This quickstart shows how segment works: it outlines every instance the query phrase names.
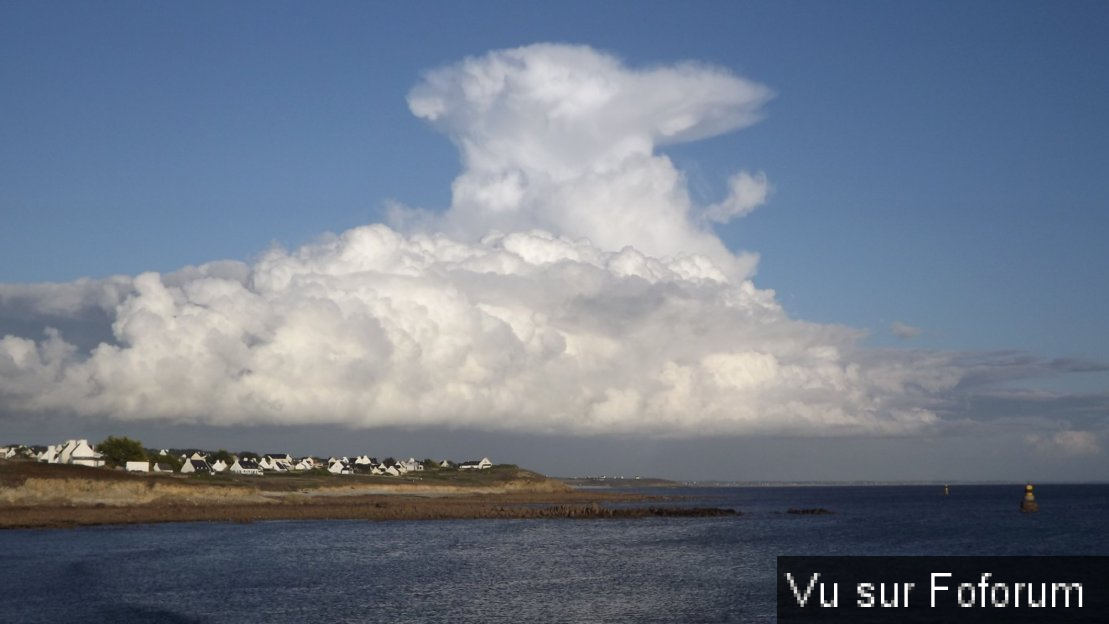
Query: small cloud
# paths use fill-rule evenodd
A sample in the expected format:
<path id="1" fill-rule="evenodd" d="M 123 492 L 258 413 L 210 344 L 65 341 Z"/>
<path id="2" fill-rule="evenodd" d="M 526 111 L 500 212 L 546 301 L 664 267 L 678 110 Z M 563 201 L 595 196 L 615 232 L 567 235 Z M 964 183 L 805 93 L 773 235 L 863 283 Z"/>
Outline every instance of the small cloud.
<path id="1" fill-rule="evenodd" d="M 1052 435 L 1034 434 L 1026 436 L 1026 440 L 1036 454 L 1046 456 L 1076 457 L 1097 454 L 1102 451 L 1094 432 L 1071 430 L 1056 432 Z"/>
<path id="2" fill-rule="evenodd" d="M 743 170 L 729 178 L 729 195 L 724 201 L 708 206 L 703 213 L 703 218 L 709 221 L 720 223 L 726 223 L 734 218 L 744 216 L 766 202 L 768 196 L 772 190 L 765 174 L 761 172 L 753 175 Z"/>
<path id="3" fill-rule="evenodd" d="M 899 322 L 893 322 L 889 329 L 892 334 L 901 339 L 908 340 L 918 336 L 924 331 L 920 328 Z"/>

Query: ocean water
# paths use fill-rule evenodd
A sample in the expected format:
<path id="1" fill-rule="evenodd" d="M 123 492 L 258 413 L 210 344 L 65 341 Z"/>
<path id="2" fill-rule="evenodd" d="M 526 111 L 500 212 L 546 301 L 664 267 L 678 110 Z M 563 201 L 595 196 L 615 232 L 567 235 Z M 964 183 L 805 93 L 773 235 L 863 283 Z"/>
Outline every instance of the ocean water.
<path id="1" fill-rule="evenodd" d="M 262 522 L 251 524 L 192 523 L 51 530 L 0 531 L 0 622 L 271 622 L 774 622 L 776 555 L 1109 555 L 1109 485 L 1042 485 L 1035 490 L 1042 510 L 1037 514 L 1018 513 L 1023 486 L 1004 486 L 955 486 L 945 498 L 935 486 L 734 488 L 664 490 L 659 493 L 690 496 L 689 504 L 736 508 L 744 515 L 724 518 L 658 518 L 629 520 L 319 521 Z M 832 515 L 800 516 L 783 513 L 789 508 L 830 508 Z"/>

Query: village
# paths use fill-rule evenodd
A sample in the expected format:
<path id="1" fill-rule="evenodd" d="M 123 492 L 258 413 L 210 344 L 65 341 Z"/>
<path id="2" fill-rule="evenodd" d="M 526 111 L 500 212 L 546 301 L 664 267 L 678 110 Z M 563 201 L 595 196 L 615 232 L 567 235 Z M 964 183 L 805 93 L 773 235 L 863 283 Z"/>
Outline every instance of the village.
<path id="1" fill-rule="evenodd" d="M 388 457 L 382 460 L 367 455 L 321 458 L 309 456 L 295 457 L 285 452 L 261 454 L 250 452 L 231 453 L 222 450 L 213 452 L 196 449 L 143 449 L 136 440 L 110 437 L 95 447 L 85 439 L 71 439 L 59 444 L 44 446 L 12 445 L 0 447 L 0 459 L 24 459 L 49 464 L 61 464 L 123 470 L 130 473 L 174 473 L 188 475 L 206 475 L 229 474 L 260 477 L 267 474 L 326 473 L 334 475 L 352 475 L 359 474 L 397 477 L 429 470 L 483 470 L 492 468 L 493 464 L 488 457 L 460 462 L 448 460 L 416 459 L 398 460 Z M 111 452 L 119 448 L 127 449 L 125 453 Z"/>

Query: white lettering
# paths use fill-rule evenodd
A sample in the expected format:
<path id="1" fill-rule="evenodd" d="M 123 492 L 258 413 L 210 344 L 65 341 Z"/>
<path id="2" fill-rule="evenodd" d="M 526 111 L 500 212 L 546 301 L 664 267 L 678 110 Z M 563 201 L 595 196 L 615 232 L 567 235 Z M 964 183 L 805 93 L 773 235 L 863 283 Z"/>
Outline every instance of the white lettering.
<path id="1" fill-rule="evenodd" d="M 832 583 L 832 600 L 830 603 L 826 601 L 824 596 L 825 584 L 820 582 L 820 592 L 821 602 L 824 607 L 838 607 L 838 583 Z"/>
<path id="2" fill-rule="evenodd" d="M 960 607 L 973 607 L 975 594 L 974 585 L 967 583 L 960 583 L 958 591 L 958 600 Z M 969 599 L 964 601 L 964 590 L 969 590 Z"/>
<path id="3" fill-rule="evenodd" d="M 1070 593 L 1072 589 L 1076 589 L 1078 593 L 1077 605 L 1080 609 L 1083 605 L 1083 587 L 1081 583 L 1052 583 L 1052 607 L 1056 607 L 1056 591 L 1060 589 L 1065 591 L 1064 596 L 1065 600 L 1064 607 L 1070 607 Z"/>
<path id="4" fill-rule="evenodd" d="M 1028 606 L 1034 608 L 1041 608 L 1046 606 L 1047 602 L 1047 594 L 1046 583 L 1041 583 L 1040 585 L 1041 593 L 1039 601 L 1035 601 L 1033 593 L 1034 584 L 1030 583 L 1028 585 Z"/>
<path id="5" fill-rule="evenodd" d="M 886 600 L 886 583 L 879 583 L 880 591 L 880 599 L 882 607 L 898 607 L 898 590 L 896 582 L 893 584 L 892 595 L 892 602 Z"/>
<path id="6" fill-rule="evenodd" d="M 991 601 L 994 607 L 1002 608 L 1008 606 L 1010 595 L 1010 591 L 1007 585 L 1000 583 L 995 583 L 991 590 Z M 1003 598 L 999 603 L 998 598 L 998 589 L 1003 590 Z"/>
<path id="7" fill-rule="evenodd" d="M 986 596 L 987 590 L 989 586 L 987 580 L 993 573 L 983 573 L 980 581 L 978 585 L 980 590 L 981 602 L 980 606 L 984 608 L 986 605 Z"/>
<path id="8" fill-rule="evenodd" d="M 935 609 L 936 603 L 936 591 L 945 591 L 949 589 L 947 586 L 937 586 L 936 581 L 937 577 L 952 577 L 951 573 L 931 573 L 931 587 L 930 591 L 931 603 L 931 607 Z"/>
<path id="9" fill-rule="evenodd" d="M 857 603 L 859 607 L 869 608 L 874 606 L 875 603 L 873 595 L 873 591 L 874 587 L 872 583 L 859 583 L 857 586 L 857 592 L 860 597 Z"/>
<path id="10" fill-rule="evenodd" d="M 819 573 L 815 573 L 812 577 L 803 596 L 799 591 L 790 572 L 786 572 L 785 575 L 789 584 L 800 607 L 804 607 L 808 600 L 815 586 L 820 575 Z"/>

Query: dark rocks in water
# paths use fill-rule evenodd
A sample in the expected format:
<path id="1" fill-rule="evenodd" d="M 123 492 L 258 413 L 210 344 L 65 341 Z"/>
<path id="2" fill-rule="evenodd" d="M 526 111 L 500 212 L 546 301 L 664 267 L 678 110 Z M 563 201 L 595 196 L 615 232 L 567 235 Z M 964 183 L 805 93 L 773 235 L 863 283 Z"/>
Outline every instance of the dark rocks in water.
<path id="1" fill-rule="evenodd" d="M 1033 493 L 1033 485 L 1027 483 L 1025 496 L 1020 505 L 1020 511 L 1023 513 L 1029 513 L 1038 512 L 1039 509 Z"/>
<path id="2" fill-rule="evenodd" d="M 828 515 L 833 514 L 833 512 L 824 508 L 789 508 L 786 513 L 794 515 Z"/>
<path id="3" fill-rule="evenodd" d="M 707 517 L 730 516 L 743 515 L 734 509 L 725 508 L 697 507 L 685 508 L 681 507 L 650 507 L 645 510 L 645 516 L 680 517 Z"/>
<path id="4" fill-rule="evenodd" d="M 705 507 L 634 507 L 608 508 L 595 504 L 589 506 L 571 505 L 561 505 L 535 509 L 518 509 L 505 510 L 508 516 L 520 518 L 579 518 L 583 519 L 606 518 L 682 517 L 713 517 L 742 515 L 734 509 Z"/>

